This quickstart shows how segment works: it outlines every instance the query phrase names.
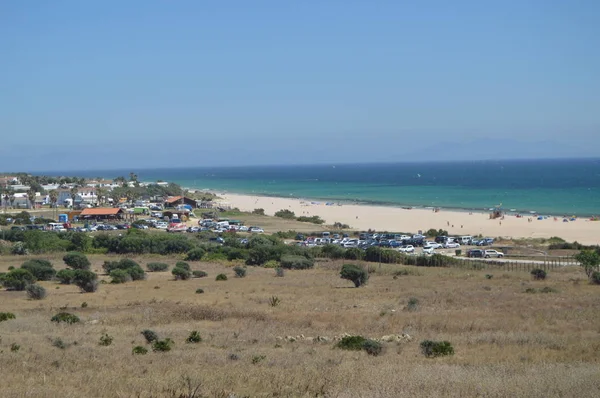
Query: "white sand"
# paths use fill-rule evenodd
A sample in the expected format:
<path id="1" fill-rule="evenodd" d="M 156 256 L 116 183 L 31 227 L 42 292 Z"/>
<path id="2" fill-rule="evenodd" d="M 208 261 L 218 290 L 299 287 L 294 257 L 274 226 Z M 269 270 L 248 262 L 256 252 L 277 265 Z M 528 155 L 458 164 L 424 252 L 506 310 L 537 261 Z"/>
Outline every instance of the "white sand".
<path id="1" fill-rule="evenodd" d="M 263 208 L 268 216 L 279 210 L 288 208 L 298 216 L 320 216 L 329 225 L 339 221 L 357 230 L 373 229 L 378 231 L 403 232 L 416 233 L 420 230 L 425 231 L 431 228 L 447 230 L 451 235 L 481 235 L 495 237 L 532 238 L 548 238 L 557 236 L 569 241 L 577 241 L 584 244 L 600 244 L 600 221 L 590 221 L 586 219 L 578 219 L 572 222 L 563 222 L 560 217 L 555 221 L 553 217 L 543 220 L 537 220 L 534 216 L 532 222 L 528 222 L 527 215 L 522 218 L 507 215 L 504 220 L 490 220 L 488 213 L 472 213 L 442 209 L 438 212 L 425 209 L 406 209 L 382 206 L 353 205 L 349 204 L 328 206 L 322 201 L 318 204 L 310 204 L 311 200 L 305 200 L 233 194 L 220 194 L 232 207 L 236 207 L 243 211 L 251 211 L 256 208 Z"/>

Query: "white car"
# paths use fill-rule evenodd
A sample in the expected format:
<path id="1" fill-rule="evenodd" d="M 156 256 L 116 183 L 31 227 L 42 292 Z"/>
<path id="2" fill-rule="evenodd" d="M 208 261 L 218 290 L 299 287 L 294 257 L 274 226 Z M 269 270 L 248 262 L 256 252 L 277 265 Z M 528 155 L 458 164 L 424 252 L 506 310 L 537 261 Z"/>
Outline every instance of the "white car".
<path id="1" fill-rule="evenodd" d="M 248 228 L 249 227 L 245 226 L 241 225 L 243 226 L 239 226 L 238 231 L 241 232 L 248 232 Z"/>
<path id="2" fill-rule="evenodd" d="M 423 250 L 423 254 L 425 254 L 430 255 L 434 253 L 434 248 L 432 247 L 428 248 L 424 248 Z"/>
<path id="3" fill-rule="evenodd" d="M 484 257 L 487 258 L 493 257 L 497 258 L 501 258 L 504 257 L 504 253 L 494 250 L 485 250 L 484 253 Z"/>
<path id="4" fill-rule="evenodd" d="M 444 245 L 445 248 L 460 248 L 460 244 L 456 242 L 446 242 Z"/>
<path id="5" fill-rule="evenodd" d="M 264 233 L 264 230 L 261 228 L 256 227 L 252 227 L 250 231 L 250 232 L 255 233 Z"/>
<path id="6" fill-rule="evenodd" d="M 440 244 L 435 242 L 427 241 L 425 241 L 423 247 L 425 249 L 430 249 L 428 248 L 436 249 L 444 247 Z"/>
<path id="7" fill-rule="evenodd" d="M 410 240 L 411 238 L 410 236 L 406 235 L 402 235 L 397 239 L 401 241 L 407 240 Z"/>
<path id="8" fill-rule="evenodd" d="M 160 229 L 164 229 L 165 231 L 168 227 L 169 226 L 168 223 L 164 222 L 157 222 L 155 226 L 155 228 Z"/>
<path id="9" fill-rule="evenodd" d="M 415 250 L 414 246 L 410 245 L 405 245 L 403 246 L 402 246 L 398 249 L 400 252 L 407 253 L 413 253 Z"/>

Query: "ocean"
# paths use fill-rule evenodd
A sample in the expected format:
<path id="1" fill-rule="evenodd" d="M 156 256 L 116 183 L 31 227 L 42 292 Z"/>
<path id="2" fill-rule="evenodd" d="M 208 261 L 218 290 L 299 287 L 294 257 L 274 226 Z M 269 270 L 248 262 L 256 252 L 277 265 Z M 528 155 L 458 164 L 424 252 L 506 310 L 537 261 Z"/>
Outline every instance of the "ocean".
<path id="1" fill-rule="evenodd" d="M 101 176 L 111 178 L 121 175 L 128 177 L 131 170 L 136 173 L 140 181 L 172 181 L 185 187 L 235 193 L 397 206 L 436 207 L 479 211 L 501 205 L 504 210 L 514 209 L 522 213 L 535 211 L 541 214 L 586 216 L 600 215 L 600 159 L 578 159 L 574 160 L 528 160 L 371 164 L 307 165 L 281 166 L 169 168 L 164 169 L 88 171 L 77 173 L 84 177 Z M 68 175 L 74 172 L 52 173 L 47 175 Z"/>

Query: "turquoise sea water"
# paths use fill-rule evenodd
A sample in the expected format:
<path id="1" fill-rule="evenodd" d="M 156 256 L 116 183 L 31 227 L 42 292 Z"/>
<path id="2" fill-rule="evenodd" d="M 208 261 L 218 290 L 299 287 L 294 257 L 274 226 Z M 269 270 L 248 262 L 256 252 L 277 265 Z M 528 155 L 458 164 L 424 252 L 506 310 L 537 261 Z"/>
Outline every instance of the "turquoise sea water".
<path id="1" fill-rule="evenodd" d="M 470 210 L 483 210 L 501 204 L 505 210 L 515 209 L 521 212 L 536 211 L 541 214 L 548 214 L 588 216 L 600 214 L 600 158 L 571 160 L 491 161 L 461 162 L 291 166 L 214 167 L 134 170 L 142 181 L 155 181 L 159 179 L 178 183 L 185 187 L 262 195 L 382 204 L 400 206 L 432 206 Z M 85 171 L 84 176 L 114 177 L 121 175 L 128 176 L 131 170 Z"/>

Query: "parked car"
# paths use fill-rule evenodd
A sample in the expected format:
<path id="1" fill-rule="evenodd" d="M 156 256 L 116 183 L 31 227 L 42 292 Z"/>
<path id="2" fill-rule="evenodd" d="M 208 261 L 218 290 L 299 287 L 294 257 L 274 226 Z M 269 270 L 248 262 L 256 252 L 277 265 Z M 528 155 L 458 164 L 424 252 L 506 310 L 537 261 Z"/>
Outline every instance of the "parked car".
<path id="1" fill-rule="evenodd" d="M 424 248 L 423 250 L 423 254 L 430 255 L 434 253 L 434 248 L 432 247 L 428 247 L 430 248 Z"/>
<path id="2" fill-rule="evenodd" d="M 504 253 L 500 252 L 496 250 L 485 250 L 484 253 L 484 257 L 487 258 L 495 257 L 496 258 L 500 258 L 504 257 Z"/>
<path id="3" fill-rule="evenodd" d="M 165 231 L 168 227 L 168 223 L 164 222 L 157 222 L 155 226 L 155 228 L 160 229 L 165 229 Z"/>
<path id="4" fill-rule="evenodd" d="M 191 233 L 195 233 L 200 231 L 200 227 L 198 226 L 192 226 L 187 229 L 187 232 Z"/>
<path id="5" fill-rule="evenodd" d="M 250 227 L 249 230 L 249 232 L 256 233 L 264 233 L 264 230 L 262 228 L 258 227 Z"/>
<path id="6" fill-rule="evenodd" d="M 484 256 L 484 251 L 480 249 L 471 249 L 467 251 L 467 257 L 474 258 L 483 258 Z"/>
<path id="7" fill-rule="evenodd" d="M 427 241 L 425 243 L 424 241 L 423 248 L 425 249 L 430 249 L 428 248 L 436 249 L 444 247 L 440 244 L 435 242 Z"/>
<path id="8" fill-rule="evenodd" d="M 456 242 L 452 242 L 448 241 L 444 244 L 444 248 L 460 248 L 460 244 Z"/>
<path id="9" fill-rule="evenodd" d="M 448 239 L 448 237 L 446 236 L 438 236 L 435 238 L 435 242 L 437 243 L 444 244 Z"/>
<path id="10" fill-rule="evenodd" d="M 250 229 L 246 226 L 241 225 L 240 227 L 239 225 L 238 231 L 241 232 L 248 232 L 248 229 Z"/>
<path id="11" fill-rule="evenodd" d="M 187 228 L 187 227 L 185 224 L 181 223 L 171 223 L 167 228 L 167 232 L 186 232 Z"/>
<path id="12" fill-rule="evenodd" d="M 410 245 L 404 245 L 397 249 L 401 252 L 406 253 L 414 253 L 415 249 L 414 246 Z"/>

